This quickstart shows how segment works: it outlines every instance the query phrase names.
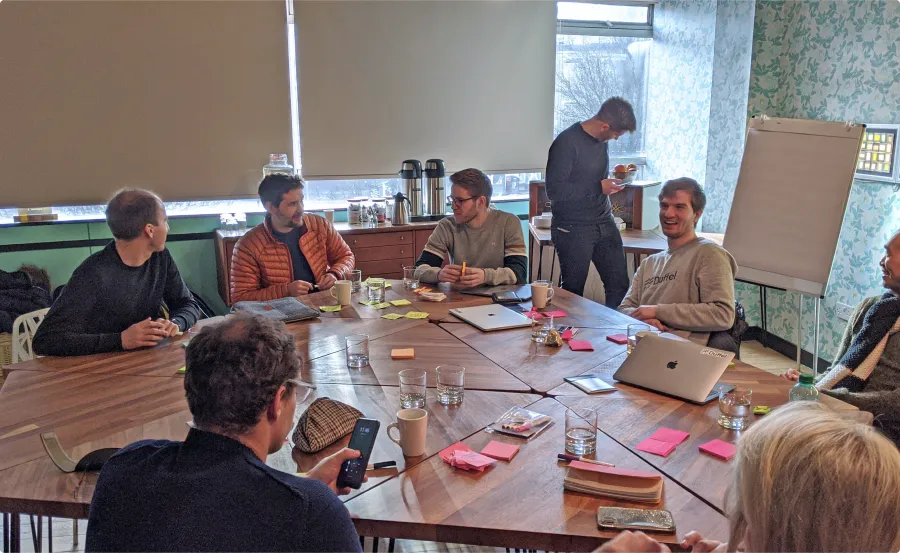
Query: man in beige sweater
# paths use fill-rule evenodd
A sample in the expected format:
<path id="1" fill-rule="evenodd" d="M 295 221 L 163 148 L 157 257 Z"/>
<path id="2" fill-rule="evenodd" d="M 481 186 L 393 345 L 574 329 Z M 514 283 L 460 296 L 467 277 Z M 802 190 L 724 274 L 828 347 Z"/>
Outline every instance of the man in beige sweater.
<path id="1" fill-rule="evenodd" d="M 618 310 L 657 328 L 673 332 L 701 344 L 737 353 L 740 344 L 727 332 L 735 322 L 735 303 L 734 280 L 738 269 L 734 258 L 715 242 L 696 236 L 695 227 L 706 205 L 705 194 L 697 182 L 689 178 L 680 178 L 666 182 L 659 196 L 661 228 L 668 241 L 668 249 L 645 259 L 636 272 L 629 290 Z"/>

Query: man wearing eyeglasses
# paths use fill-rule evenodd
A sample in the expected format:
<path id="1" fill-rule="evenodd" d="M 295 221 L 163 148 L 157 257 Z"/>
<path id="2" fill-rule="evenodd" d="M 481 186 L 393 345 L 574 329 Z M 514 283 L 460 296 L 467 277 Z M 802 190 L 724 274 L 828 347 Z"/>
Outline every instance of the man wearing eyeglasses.
<path id="1" fill-rule="evenodd" d="M 615 310 L 621 302 L 630 286 L 621 235 L 614 222 L 608 196 L 622 190 L 621 181 L 609 178 L 608 142 L 636 129 L 636 121 L 632 106 L 622 98 L 615 97 L 607 100 L 596 115 L 587 121 L 577 122 L 559 134 L 550 147 L 545 181 L 547 195 L 551 202 L 552 215 L 551 238 L 559 255 L 561 288 L 583 296 L 584 289 L 591 263 L 595 266 L 603 282 L 605 293 L 605 305 Z"/>
<path id="2" fill-rule="evenodd" d="M 146 440 L 124 447 L 105 464 L 97 483 L 89 514 L 85 551 L 299 551 L 360 552 L 359 538 L 348 512 L 335 493 L 346 494 L 350 489 L 336 490 L 336 480 L 343 461 L 359 457 L 360 453 L 347 448 L 321 461 L 304 479 L 266 465 L 267 456 L 289 446 L 284 441 L 294 424 L 295 405 L 305 399 L 311 386 L 298 380 L 301 364 L 293 336 L 285 331 L 282 323 L 247 314 L 235 314 L 219 324 L 208 326 L 192 339 L 186 350 L 185 393 L 194 422 L 184 441 Z"/>
<path id="3" fill-rule="evenodd" d="M 453 216 L 441 220 L 432 234 L 416 264 L 416 276 L 423 282 L 432 283 L 447 282 L 467 288 L 483 285 L 523 284 L 526 280 L 527 268 L 526 248 L 520 222 L 517 217 L 509 213 L 490 208 L 492 185 L 486 174 L 477 169 L 469 168 L 450 175 L 451 193 L 446 200 L 451 204 Z M 449 264 L 441 268 L 444 258 L 449 259 Z"/>

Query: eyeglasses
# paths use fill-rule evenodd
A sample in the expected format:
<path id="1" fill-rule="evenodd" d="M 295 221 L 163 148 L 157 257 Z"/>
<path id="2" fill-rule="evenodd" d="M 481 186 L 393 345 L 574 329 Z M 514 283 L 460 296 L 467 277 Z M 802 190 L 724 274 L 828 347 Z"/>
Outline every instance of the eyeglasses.
<path id="1" fill-rule="evenodd" d="M 312 391 L 316 389 L 315 385 L 311 383 L 308 383 L 298 379 L 290 379 L 285 383 L 290 383 L 295 387 L 294 391 L 297 403 L 301 403 L 307 399 Z"/>
<path id="2" fill-rule="evenodd" d="M 477 199 L 479 196 L 474 196 L 466 198 L 455 198 L 452 196 L 447 196 L 446 201 L 456 207 L 461 207 L 464 202 L 471 200 Z"/>

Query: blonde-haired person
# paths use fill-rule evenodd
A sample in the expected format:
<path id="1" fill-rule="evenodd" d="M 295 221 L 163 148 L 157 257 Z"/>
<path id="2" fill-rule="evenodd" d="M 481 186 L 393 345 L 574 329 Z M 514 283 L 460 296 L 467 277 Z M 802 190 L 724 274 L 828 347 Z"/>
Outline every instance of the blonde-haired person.
<path id="1" fill-rule="evenodd" d="M 843 417 L 818 403 L 802 402 L 779 408 L 752 426 L 739 441 L 732 484 L 728 496 L 727 512 L 730 523 L 730 538 L 728 544 L 707 539 L 695 532 L 688 533 L 681 545 L 697 553 L 733 551 L 777 552 L 898 552 L 900 544 L 900 451 L 876 429 Z M 665 551 L 665 546 L 632 534 L 617 545 L 615 539 L 602 547 L 599 551 Z"/>

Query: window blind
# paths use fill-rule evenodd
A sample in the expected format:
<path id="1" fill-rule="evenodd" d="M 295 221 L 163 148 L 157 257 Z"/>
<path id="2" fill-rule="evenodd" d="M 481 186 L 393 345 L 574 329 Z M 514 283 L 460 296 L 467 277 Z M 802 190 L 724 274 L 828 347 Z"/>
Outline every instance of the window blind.
<path id="1" fill-rule="evenodd" d="M 479 1 L 457 0 L 409 1 L 298 1 L 294 1 L 297 39 L 302 172 L 307 179 L 351 178 L 395 176 L 403 159 L 442 158 L 451 169 L 473 167 L 496 172 L 542 171 L 553 134 L 556 2 L 541 0 Z"/>
<path id="2" fill-rule="evenodd" d="M 285 4 L 271 1 L 36 1 L 10 0 L 0 2 L 0 108 L 4 116 L 0 129 L 0 206 L 29 206 L 104 203 L 118 187 L 133 186 L 152 189 L 169 201 L 253 195 L 269 153 L 291 152 L 289 80 Z"/>

